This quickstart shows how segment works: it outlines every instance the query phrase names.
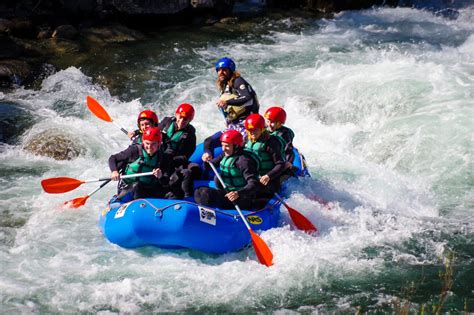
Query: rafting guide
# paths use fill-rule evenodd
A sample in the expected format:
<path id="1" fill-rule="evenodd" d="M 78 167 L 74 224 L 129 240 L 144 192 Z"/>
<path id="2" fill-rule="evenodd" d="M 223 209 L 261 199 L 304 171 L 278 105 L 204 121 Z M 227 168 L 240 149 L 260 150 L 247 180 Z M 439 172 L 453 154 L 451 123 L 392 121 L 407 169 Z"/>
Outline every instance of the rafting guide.
<path id="1" fill-rule="evenodd" d="M 217 61 L 215 65 L 215 69 L 217 73 L 216 85 L 220 93 L 220 97 L 216 104 L 223 114 L 226 122 L 226 127 L 223 131 L 219 131 L 204 140 L 205 151 L 204 155 L 209 156 L 213 159 L 213 149 L 220 146 L 220 137 L 224 131 L 233 129 L 238 131 L 242 134 L 245 143 L 247 139 L 247 133 L 245 132 L 244 121 L 246 117 L 252 113 L 258 113 L 260 106 L 256 93 L 248 82 L 241 76 L 240 72 L 236 70 L 236 65 L 234 61 L 226 56 Z"/>

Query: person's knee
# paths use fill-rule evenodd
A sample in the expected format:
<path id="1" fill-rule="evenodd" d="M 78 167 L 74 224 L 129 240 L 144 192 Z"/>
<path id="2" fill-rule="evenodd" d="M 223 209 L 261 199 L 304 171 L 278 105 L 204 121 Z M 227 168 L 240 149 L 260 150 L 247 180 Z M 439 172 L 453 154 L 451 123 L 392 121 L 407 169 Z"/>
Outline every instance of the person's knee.
<path id="1" fill-rule="evenodd" d="M 208 205 L 209 201 L 208 191 L 207 193 L 206 188 L 207 187 L 200 187 L 194 191 L 194 198 L 197 203 L 203 205 Z"/>
<path id="2" fill-rule="evenodd" d="M 200 179 L 202 175 L 202 171 L 201 166 L 195 163 L 190 163 L 187 169 L 187 171 L 190 171 L 193 179 Z"/>
<path id="3" fill-rule="evenodd" d="M 188 169 L 183 169 L 181 172 L 184 178 L 188 179 L 189 178 L 192 176 L 192 171 Z"/>

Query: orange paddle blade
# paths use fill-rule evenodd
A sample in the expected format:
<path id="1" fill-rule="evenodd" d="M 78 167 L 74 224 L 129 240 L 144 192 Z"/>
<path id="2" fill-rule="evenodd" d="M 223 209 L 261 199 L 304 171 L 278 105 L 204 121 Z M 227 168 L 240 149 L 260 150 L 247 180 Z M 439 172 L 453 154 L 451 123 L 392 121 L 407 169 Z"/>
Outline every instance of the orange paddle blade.
<path id="1" fill-rule="evenodd" d="M 72 200 L 68 201 L 64 203 L 63 208 L 78 208 L 84 205 L 89 197 L 90 196 L 82 196 L 84 197 L 79 197 Z"/>
<path id="2" fill-rule="evenodd" d="M 87 105 L 90 111 L 100 119 L 101 119 L 108 122 L 113 122 L 112 118 L 111 118 L 107 112 L 99 103 L 99 102 L 90 96 L 87 96 Z"/>
<path id="3" fill-rule="evenodd" d="M 265 265 L 269 267 L 273 265 L 273 255 L 271 251 L 265 242 L 255 233 L 250 229 L 249 230 L 249 231 L 251 235 L 252 243 L 258 259 L 260 263 Z"/>
<path id="4" fill-rule="evenodd" d="M 52 178 L 41 180 L 41 184 L 45 192 L 55 194 L 64 193 L 73 190 L 85 182 L 73 178 L 65 177 L 55 177 L 57 178 Z"/>
<path id="5" fill-rule="evenodd" d="M 317 232 L 317 229 L 306 217 L 296 210 L 292 208 L 285 203 L 284 204 L 287 209 L 293 222 L 298 229 L 303 230 L 308 233 L 312 233 Z"/>

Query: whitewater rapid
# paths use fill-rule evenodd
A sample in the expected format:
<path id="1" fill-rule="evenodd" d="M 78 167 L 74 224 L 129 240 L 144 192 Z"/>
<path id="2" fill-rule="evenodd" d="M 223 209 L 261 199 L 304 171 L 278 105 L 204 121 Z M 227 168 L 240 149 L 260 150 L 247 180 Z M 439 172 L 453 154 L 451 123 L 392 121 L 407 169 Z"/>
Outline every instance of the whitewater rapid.
<path id="1" fill-rule="evenodd" d="M 131 87 L 143 92 L 144 97 L 126 101 L 114 95 L 79 68 L 71 67 L 47 77 L 38 91 L 22 88 L 0 96 L 0 101 L 14 101 L 34 116 L 34 126 L 21 135 L 17 145 L 0 145 L 0 209 L 1 213 L 0 248 L 1 252 L 0 307 L 3 313 L 72 313 L 225 312 L 288 311 L 309 312 L 389 307 L 405 284 L 426 277 L 436 282 L 438 269 L 420 270 L 419 266 L 439 266 L 446 251 L 456 248 L 464 266 L 472 265 L 473 255 L 468 250 L 473 238 L 474 177 L 472 164 L 474 101 L 474 6 L 460 9 L 457 19 L 447 19 L 427 11 L 407 8 L 381 9 L 340 13 L 332 19 L 312 21 L 312 25 L 298 32 L 287 30 L 270 31 L 258 39 L 246 40 L 245 36 L 204 45 L 178 40 L 172 45 L 180 64 L 144 62 L 140 64 L 152 78 L 141 82 L 130 80 Z M 287 192 L 289 204 L 315 223 L 319 230 L 318 236 L 307 235 L 294 228 L 287 214 L 283 211 L 281 227 L 260 234 L 274 254 L 274 267 L 266 268 L 258 263 L 252 249 L 219 256 L 210 256 L 195 252 L 154 249 L 125 250 L 106 242 L 98 227 L 98 215 L 116 189 L 110 184 L 90 198 L 84 207 L 73 210 L 61 209 L 63 202 L 86 194 L 95 188 L 94 184 L 84 185 L 70 193 L 51 195 L 44 193 L 39 184 L 42 178 L 65 176 L 83 179 L 103 177 L 109 174 L 107 157 L 125 148 L 129 141 L 116 126 L 98 119 L 87 110 L 85 99 L 88 94 L 99 100 L 117 123 L 131 130 L 137 113 L 145 107 L 151 107 L 162 117 L 171 115 L 177 104 L 188 101 L 198 109 L 194 121 L 199 141 L 225 126 L 215 104 L 217 95 L 213 62 L 224 55 L 233 57 L 244 76 L 257 91 L 263 111 L 270 106 L 282 105 L 288 113 L 287 125 L 295 131 L 295 144 L 305 155 L 313 178 L 292 182 Z M 75 139 L 84 149 L 80 157 L 71 161 L 58 161 L 26 152 L 23 147 L 32 136 L 50 128 L 60 129 Z M 425 288 L 419 292 L 426 304 L 436 298 L 437 289 Z M 334 206 L 329 210 L 315 200 L 315 195 L 331 201 Z M 457 282 L 467 290 L 472 289 L 472 275 Z M 173 77 L 164 75 L 171 70 L 184 73 L 176 85 Z M 455 293 L 452 302 L 462 308 L 462 295 Z"/>

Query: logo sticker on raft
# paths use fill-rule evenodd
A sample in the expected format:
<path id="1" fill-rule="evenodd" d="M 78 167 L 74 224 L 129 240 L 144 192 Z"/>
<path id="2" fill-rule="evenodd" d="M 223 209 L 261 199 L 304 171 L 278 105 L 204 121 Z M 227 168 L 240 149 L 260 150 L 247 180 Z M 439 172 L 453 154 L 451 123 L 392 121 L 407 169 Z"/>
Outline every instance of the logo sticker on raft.
<path id="1" fill-rule="evenodd" d="M 216 225 L 216 215 L 214 210 L 208 209 L 203 207 L 199 207 L 200 219 L 200 221 L 208 224 L 215 225 Z"/>
<path id="2" fill-rule="evenodd" d="M 248 216 L 247 219 L 248 222 L 254 225 L 258 225 L 262 223 L 263 223 L 263 221 L 261 217 L 257 216 Z"/>
<path id="3" fill-rule="evenodd" d="M 120 207 L 115 214 L 114 219 L 120 218 L 124 216 L 126 210 L 130 204 L 131 203 L 127 203 L 120 206 Z"/>

